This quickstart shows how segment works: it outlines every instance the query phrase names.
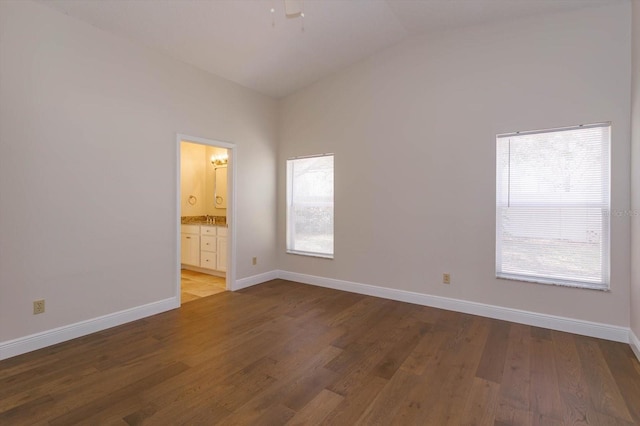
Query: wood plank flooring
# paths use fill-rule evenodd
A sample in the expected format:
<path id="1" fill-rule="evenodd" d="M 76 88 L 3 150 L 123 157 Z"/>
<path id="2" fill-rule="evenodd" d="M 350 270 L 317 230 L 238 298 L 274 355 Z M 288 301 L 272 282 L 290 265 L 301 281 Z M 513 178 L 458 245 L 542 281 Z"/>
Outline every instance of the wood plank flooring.
<path id="1" fill-rule="evenodd" d="M 640 367 L 628 345 L 522 325 L 284 281 L 276 280 L 237 292 L 226 292 L 192 301 L 175 310 L 0 362 L 0 425 L 139 425 L 212 425 L 357 425 L 640 425 Z"/>

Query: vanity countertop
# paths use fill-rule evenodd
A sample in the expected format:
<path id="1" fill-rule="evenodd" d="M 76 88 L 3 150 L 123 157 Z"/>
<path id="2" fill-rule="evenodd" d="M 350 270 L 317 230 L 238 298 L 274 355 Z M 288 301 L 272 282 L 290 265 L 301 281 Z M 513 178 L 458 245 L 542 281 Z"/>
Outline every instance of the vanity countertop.
<path id="1" fill-rule="evenodd" d="M 228 227 L 229 226 L 225 223 L 208 223 L 204 221 L 200 222 L 181 222 L 181 224 L 193 225 L 208 226 Z"/>
<path id="2" fill-rule="evenodd" d="M 208 222 L 205 216 L 182 216 L 181 219 L 181 224 L 192 225 L 217 226 L 224 227 L 228 226 L 226 222 L 226 217 L 220 216 L 214 216 L 215 222 Z"/>

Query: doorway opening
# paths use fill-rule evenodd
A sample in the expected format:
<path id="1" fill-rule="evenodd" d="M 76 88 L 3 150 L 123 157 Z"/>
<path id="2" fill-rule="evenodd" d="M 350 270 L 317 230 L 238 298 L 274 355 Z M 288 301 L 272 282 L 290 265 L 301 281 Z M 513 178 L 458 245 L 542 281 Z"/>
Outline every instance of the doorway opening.
<path id="1" fill-rule="evenodd" d="M 178 232 L 176 293 L 181 304 L 232 289 L 235 276 L 234 260 L 235 256 L 234 210 L 234 144 L 183 135 L 177 135 L 177 223 Z"/>

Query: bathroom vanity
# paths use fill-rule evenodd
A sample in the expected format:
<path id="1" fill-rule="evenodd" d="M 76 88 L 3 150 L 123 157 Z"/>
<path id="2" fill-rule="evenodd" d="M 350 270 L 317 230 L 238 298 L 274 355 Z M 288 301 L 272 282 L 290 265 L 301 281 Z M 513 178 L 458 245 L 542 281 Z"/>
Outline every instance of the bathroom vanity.
<path id="1" fill-rule="evenodd" d="M 227 226 L 197 224 L 181 224 L 181 262 L 183 266 L 189 266 L 213 271 L 226 272 L 227 260 Z"/>

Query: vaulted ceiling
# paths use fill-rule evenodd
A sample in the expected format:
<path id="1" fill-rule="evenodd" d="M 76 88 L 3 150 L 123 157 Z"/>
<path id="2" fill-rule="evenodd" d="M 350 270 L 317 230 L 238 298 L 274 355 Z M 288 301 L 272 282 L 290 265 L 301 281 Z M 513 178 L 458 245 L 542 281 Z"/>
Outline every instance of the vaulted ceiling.
<path id="1" fill-rule="evenodd" d="M 306 0 L 303 4 L 304 18 L 286 19 L 282 0 L 38 0 L 43 3 L 104 30 L 146 45 L 192 65 L 273 97 L 283 97 L 331 73 L 411 36 L 434 33 L 458 28 L 536 15 L 561 12 L 582 7 L 599 6 L 622 0 Z"/>

